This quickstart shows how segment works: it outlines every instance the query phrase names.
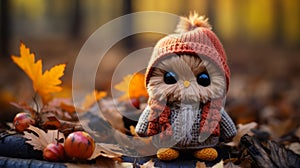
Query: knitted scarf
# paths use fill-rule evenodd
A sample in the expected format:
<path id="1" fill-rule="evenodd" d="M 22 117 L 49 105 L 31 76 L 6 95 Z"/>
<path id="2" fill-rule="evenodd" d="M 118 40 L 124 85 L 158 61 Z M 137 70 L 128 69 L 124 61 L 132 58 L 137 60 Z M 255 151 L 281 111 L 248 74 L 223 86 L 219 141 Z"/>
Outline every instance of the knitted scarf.
<path id="1" fill-rule="evenodd" d="M 170 121 L 171 112 L 169 107 L 166 104 L 150 98 L 148 101 L 148 104 L 150 108 L 150 114 L 148 120 L 149 122 L 147 131 L 147 135 L 150 136 L 157 135 L 155 134 L 161 133 L 159 138 L 163 139 L 165 137 L 172 136 L 173 132 L 172 131 L 172 127 Z M 222 99 L 214 99 L 202 105 L 202 112 L 201 116 L 199 133 L 204 134 L 209 134 L 212 136 L 220 136 L 220 127 L 219 123 L 221 119 L 221 115 L 220 112 L 222 105 Z"/>

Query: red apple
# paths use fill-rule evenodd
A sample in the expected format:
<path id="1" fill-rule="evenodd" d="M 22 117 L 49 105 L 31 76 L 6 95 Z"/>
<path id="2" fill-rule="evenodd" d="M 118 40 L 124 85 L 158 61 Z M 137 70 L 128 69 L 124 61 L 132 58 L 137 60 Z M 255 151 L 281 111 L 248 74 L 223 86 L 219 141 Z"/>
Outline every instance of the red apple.
<path id="1" fill-rule="evenodd" d="M 65 151 L 68 157 L 78 159 L 88 159 L 93 154 L 95 147 L 94 139 L 87 133 L 83 131 L 78 131 L 70 134 L 68 136 L 65 141 L 64 145 Z"/>
<path id="2" fill-rule="evenodd" d="M 13 124 L 15 126 L 15 130 L 19 132 L 23 132 L 26 129 L 31 125 L 33 125 L 35 122 L 33 118 L 32 119 L 31 115 L 25 112 L 20 112 L 22 113 L 19 113 L 14 117 Z"/>
<path id="3" fill-rule="evenodd" d="M 46 148 L 43 151 L 43 156 L 45 160 L 56 162 L 59 161 L 63 161 L 64 159 L 64 147 L 59 143 L 52 143 L 48 144 Z"/>

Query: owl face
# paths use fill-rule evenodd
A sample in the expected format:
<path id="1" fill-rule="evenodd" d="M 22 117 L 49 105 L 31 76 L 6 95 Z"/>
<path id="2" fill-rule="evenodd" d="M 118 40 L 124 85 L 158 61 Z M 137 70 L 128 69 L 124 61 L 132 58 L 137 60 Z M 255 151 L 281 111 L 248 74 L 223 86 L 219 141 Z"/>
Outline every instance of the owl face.
<path id="1" fill-rule="evenodd" d="M 205 103 L 211 99 L 220 98 L 224 96 L 226 88 L 226 84 L 225 80 L 224 75 L 216 66 L 216 65 L 207 60 L 201 58 L 197 56 L 187 55 L 173 55 L 175 56 L 170 56 L 165 59 L 161 59 L 154 67 L 147 87 L 150 98 L 152 98 L 160 101 L 177 102 L 184 102 L 191 103 L 200 102 Z"/>

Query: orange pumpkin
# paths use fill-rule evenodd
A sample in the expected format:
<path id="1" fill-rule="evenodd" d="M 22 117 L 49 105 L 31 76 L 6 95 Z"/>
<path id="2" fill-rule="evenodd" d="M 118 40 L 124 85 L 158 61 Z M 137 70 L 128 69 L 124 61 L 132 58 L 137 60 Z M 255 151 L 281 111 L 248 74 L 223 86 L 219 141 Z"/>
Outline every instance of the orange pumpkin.
<path id="1" fill-rule="evenodd" d="M 29 113 L 23 112 L 16 114 L 15 118 L 14 116 L 13 124 L 15 128 L 16 131 L 21 132 L 22 132 L 29 127 L 29 126 L 34 124 L 35 122 L 34 120 Z"/>
<path id="2" fill-rule="evenodd" d="M 66 155 L 71 158 L 74 159 L 88 159 L 93 153 L 95 148 L 95 144 L 93 138 L 87 133 L 82 131 L 79 131 L 69 134 L 65 141 L 64 146 Z"/>

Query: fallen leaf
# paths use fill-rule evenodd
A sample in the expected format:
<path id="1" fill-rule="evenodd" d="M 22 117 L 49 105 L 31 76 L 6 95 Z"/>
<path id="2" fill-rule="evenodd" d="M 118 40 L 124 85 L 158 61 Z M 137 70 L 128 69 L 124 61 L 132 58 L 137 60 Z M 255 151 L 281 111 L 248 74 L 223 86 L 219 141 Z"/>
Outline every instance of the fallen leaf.
<path id="1" fill-rule="evenodd" d="M 254 136 L 252 136 L 246 135 L 241 138 L 241 147 L 246 149 L 247 155 L 248 153 L 251 158 L 253 164 L 254 163 L 256 167 L 299 167 L 300 163 L 299 156 L 293 152 L 289 150 L 288 150 L 281 145 L 273 141 L 269 140 L 267 142 L 263 142 L 263 143 Z"/>
<path id="2" fill-rule="evenodd" d="M 120 146 L 126 146 L 126 149 L 130 150 L 134 150 L 136 154 L 139 154 L 144 156 L 148 156 L 152 154 L 157 152 L 157 148 L 153 145 L 152 141 L 152 137 L 138 137 L 128 136 L 125 134 L 120 133 L 117 131 L 115 131 L 113 136 L 117 142 Z M 125 155 L 127 154 L 124 151 Z M 148 150 L 145 150 L 146 149 Z"/>
<path id="3" fill-rule="evenodd" d="M 300 155 L 300 143 L 298 142 L 294 142 L 289 145 L 287 145 L 287 149 L 288 149 L 299 155 Z"/>
<path id="4" fill-rule="evenodd" d="M 52 130 L 58 130 L 65 134 L 68 134 L 75 131 L 82 131 L 83 129 L 79 121 L 68 121 L 57 118 L 59 117 L 51 112 L 43 112 L 41 113 L 40 114 L 40 125 L 42 129 L 47 130 L 51 129 Z"/>
<path id="5" fill-rule="evenodd" d="M 152 159 L 142 165 L 140 165 L 140 168 L 154 168 L 155 167 L 154 164 L 155 164 Z"/>
<path id="6" fill-rule="evenodd" d="M 43 116 L 42 121 L 42 128 L 51 129 L 57 129 L 61 127 L 61 122 L 55 117 L 57 116 L 48 116 L 45 120 Z"/>
<path id="7" fill-rule="evenodd" d="M 102 157 L 98 157 L 96 160 L 96 162 L 92 164 L 88 164 L 72 163 L 67 163 L 64 165 L 68 168 L 100 168 L 98 167 L 105 168 L 109 168 L 118 167 L 118 165 L 116 161 L 114 159 Z"/>
<path id="8" fill-rule="evenodd" d="M 98 167 L 94 164 L 87 164 L 73 163 L 65 163 L 65 166 L 68 168 L 96 168 Z"/>
<path id="9" fill-rule="evenodd" d="M 70 104 L 67 104 L 63 102 L 61 102 L 60 107 L 65 111 L 69 112 L 70 113 L 74 113 L 75 112 L 75 108 L 74 105 Z"/>
<path id="10" fill-rule="evenodd" d="M 56 65 L 49 70 L 46 70 L 43 74 L 42 71 L 42 60 L 35 61 L 35 56 L 32 52 L 31 54 L 30 51 L 23 43 L 21 43 L 20 48 L 20 57 L 16 56 L 11 57 L 14 63 L 18 65 L 27 75 L 32 81 L 34 90 L 36 92 L 40 95 L 43 101 L 43 103 L 47 103 L 50 99 L 51 96 L 50 93 L 58 92 L 62 90 L 62 89 L 59 85 L 62 83 L 60 79 L 58 79 L 64 75 L 65 64 Z"/>
<path id="11" fill-rule="evenodd" d="M 112 159 L 120 158 L 122 155 L 123 154 L 117 151 L 122 151 L 122 149 L 117 146 L 117 145 L 101 143 L 96 143 L 95 148 L 95 149 L 92 155 L 88 160 L 91 160 L 96 158 L 100 156 L 102 156 L 108 158 L 114 158 Z"/>
<path id="12" fill-rule="evenodd" d="M 223 168 L 242 168 L 240 166 L 233 164 L 235 163 L 229 162 L 223 166 L 225 167 Z"/>
<path id="13" fill-rule="evenodd" d="M 139 73 L 136 73 L 132 75 L 128 75 L 124 77 L 122 82 L 119 83 L 114 86 L 115 89 L 124 93 L 119 99 L 120 100 L 126 100 L 136 98 L 144 97 L 148 97 L 148 93 L 146 88 L 145 85 L 145 77 L 143 74 Z"/>
<path id="14" fill-rule="evenodd" d="M 120 163 L 117 164 L 121 167 L 119 168 L 134 168 L 133 163 L 127 162 L 122 162 Z"/>
<path id="15" fill-rule="evenodd" d="M 231 142 L 227 143 L 226 144 L 226 145 L 233 146 L 238 146 L 240 142 L 241 137 L 245 135 L 246 134 L 253 135 L 253 132 L 252 134 L 251 129 L 253 129 L 257 127 L 257 123 L 255 122 L 250 122 L 252 123 L 244 124 L 238 124 L 238 128 L 236 136 L 235 136 Z"/>
<path id="16" fill-rule="evenodd" d="M 36 111 L 30 106 L 25 102 L 19 103 L 14 102 L 10 102 L 11 105 L 19 109 L 21 109 L 28 112 L 33 116 L 35 115 Z"/>
<path id="17" fill-rule="evenodd" d="M 238 158 L 230 158 L 226 159 L 223 161 L 225 165 L 228 163 L 234 163 L 238 161 Z"/>
<path id="18" fill-rule="evenodd" d="M 205 162 L 203 162 L 197 161 L 196 166 L 196 168 L 206 168 L 206 166 Z"/>
<path id="19" fill-rule="evenodd" d="M 15 128 L 14 127 L 14 124 L 11 122 L 7 122 L 6 125 L 11 129 Z"/>
<path id="20" fill-rule="evenodd" d="M 34 133 L 30 133 L 26 131 L 25 130 L 23 137 L 27 139 L 26 142 L 27 143 L 31 145 L 32 145 L 35 150 L 44 150 L 45 147 L 49 144 L 53 142 L 56 142 L 56 138 L 60 138 L 59 139 L 63 138 L 63 139 L 65 138 L 64 135 L 57 130 L 48 130 L 47 133 L 40 129 L 36 127 L 32 126 L 31 125 L 28 129 L 36 133 L 38 135 L 32 134 Z"/>
<path id="21" fill-rule="evenodd" d="M 103 99 L 100 103 L 101 110 L 100 114 L 98 111 L 97 114 L 99 117 L 109 122 L 112 126 L 114 128 L 122 132 L 126 132 L 125 124 L 123 118 L 124 116 L 122 115 L 112 99 Z M 91 109 L 91 111 L 95 111 L 95 109 Z"/>
<path id="22" fill-rule="evenodd" d="M 59 119 L 65 120 L 68 121 L 77 121 L 78 119 L 78 117 L 76 113 L 73 112 L 75 112 L 75 108 L 71 99 L 72 98 L 53 98 L 46 106 L 45 104 L 41 110 L 42 113 L 52 113 L 52 115 L 54 115 Z"/>
<path id="23" fill-rule="evenodd" d="M 107 92 L 103 91 L 101 91 L 93 90 L 95 91 L 91 93 L 86 95 L 86 96 L 81 106 L 82 109 L 86 110 L 88 109 L 98 101 L 104 97 L 107 96 Z"/>
<path id="24" fill-rule="evenodd" d="M 270 129 L 270 132 L 269 132 L 272 136 L 274 138 L 278 138 L 282 136 L 292 129 L 291 127 L 294 123 L 294 119 L 296 118 L 289 118 L 285 120 L 280 120 L 273 118 L 275 119 L 269 120 L 267 127 L 271 128 Z M 297 120 L 296 122 L 298 122 Z"/>
<path id="25" fill-rule="evenodd" d="M 222 159 L 219 163 L 215 164 L 212 168 L 223 168 L 224 166 L 223 160 Z"/>

